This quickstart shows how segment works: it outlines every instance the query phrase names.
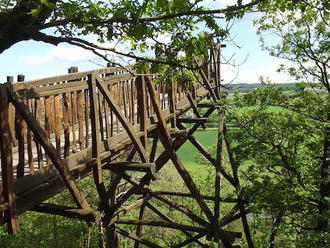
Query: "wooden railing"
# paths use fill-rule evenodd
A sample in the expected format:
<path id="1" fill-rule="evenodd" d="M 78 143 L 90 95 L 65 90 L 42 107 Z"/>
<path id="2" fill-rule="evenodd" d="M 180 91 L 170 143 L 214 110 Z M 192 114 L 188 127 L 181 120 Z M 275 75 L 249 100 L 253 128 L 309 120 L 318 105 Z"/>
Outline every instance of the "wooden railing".
<path id="1" fill-rule="evenodd" d="M 0 86 L 0 119 L 1 127 L 0 132 L 2 188 L 2 196 L 0 204 L 0 210 L 7 210 L 0 212 L 8 216 L 0 216 L 1 220 L 10 223 L 11 231 L 15 233 L 16 221 L 16 216 L 61 191 L 65 185 L 69 190 L 78 206 L 84 208 L 85 202 L 76 189 L 75 183 L 71 175 L 76 179 L 82 178 L 90 171 L 89 164 L 97 158 L 101 161 L 108 161 L 114 158 L 132 144 L 138 147 L 137 139 L 144 145 L 148 133 L 155 129 L 158 120 L 145 84 L 146 80 L 151 81 L 158 75 L 147 74 L 137 74 L 133 68 L 112 67 L 88 72 L 74 72 L 78 70 L 71 67 L 71 74 L 24 82 L 20 76 L 20 82 L 13 83 L 10 77 L 7 83 Z M 171 122 L 173 126 L 178 116 L 195 105 L 199 101 L 210 94 L 209 89 L 220 87 L 209 80 L 210 76 L 208 69 L 204 69 L 202 73 L 201 79 L 206 85 L 196 84 L 189 90 L 183 91 L 180 85 L 173 83 L 169 86 L 162 83 L 153 84 L 164 119 Z"/>

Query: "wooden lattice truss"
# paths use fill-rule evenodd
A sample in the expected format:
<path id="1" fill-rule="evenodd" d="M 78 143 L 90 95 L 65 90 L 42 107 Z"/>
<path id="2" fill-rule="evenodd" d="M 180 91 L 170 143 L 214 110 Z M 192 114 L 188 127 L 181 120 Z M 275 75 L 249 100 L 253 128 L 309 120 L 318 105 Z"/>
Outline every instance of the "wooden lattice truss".
<path id="1" fill-rule="evenodd" d="M 105 233 L 106 241 L 100 240 L 100 246 L 120 247 L 120 235 L 132 239 L 132 246 L 161 247 L 151 240 L 144 239 L 142 230 L 144 226 L 178 230 L 187 236 L 186 240 L 172 247 L 182 247 L 194 243 L 198 246 L 207 247 L 206 240 L 222 243 L 224 247 L 239 247 L 233 243 L 240 238 L 242 233 L 226 230 L 226 226 L 241 218 L 246 238 L 250 238 L 246 214 L 242 197 L 239 192 L 235 199 L 225 199 L 220 196 L 224 179 L 232 186 L 236 193 L 240 188 L 235 160 L 231 147 L 224 118 L 224 112 L 219 104 L 221 99 L 220 74 L 220 45 L 215 45 L 210 51 L 211 62 L 199 70 L 200 85 L 184 92 L 178 101 L 177 86 L 173 84 L 165 90 L 168 104 L 160 96 L 160 87 L 156 90 L 152 80 L 153 76 L 145 74 L 134 75 L 131 86 L 135 88 L 133 103 L 129 113 L 125 112 L 118 101 L 119 91 L 113 91 L 108 80 L 113 74 L 100 73 L 99 71 L 86 73 L 82 81 L 72 80 L 74 75 L 83 77 L 76 73 L 65 79 L 67 84 L 74 81 L 74 87 L 69 91 L 62 91 L 50 84 L 53 89 L 47 93 L 37 94 L 37 89 L 23 91 L 10 82 L 0 87 L 1 157 L 3 202 L 0 206 L 3 216 L 3 222 L 7 222 L 10 233 L 19 231 L 17 216 L 28 210 L 64 216 L 98 224 Z M 213 167 L 215 172 L 214 185 L 208 185 L 214 188 L 214 195 L 203 195 L 176 152 L 186 141 L 190 141 Z M 85 153 L 88 162 L 79 162 L 78 153 L 71 153 L 68 132 L 70 123 L 68 113 L 70 105 L 67 99 L 75 89 L 78 107 L 80 97 L 85 97 L 85 129 L 91 129 L 91 145 L 88 146 L 88 138 L 79 144 L 88 148 Z M 30 179 L 40 177 L 34 168 L 31 144 L 32 139 L 37 143 L 39 168 L 47 171 L 43 174 L 51 173 L 40 165 L 40 156 L 42 147 L 48 167 L 57 169 L 56 176 L 61 178 L 60 183 L 45 186 L 45 189 L 38 188 L 27 197 L 22 197 L 18 190 L 19 186 L 25 190 Z M 198 128 L 204 128 L 208 117 L 216 110 L 219 121 L 216 157 L 206 150 L 193 135 Z M 170 160 L 189 191 L 170 191 L 166 189 L 156 190 L 149 184 L 158 178 L 158 173 Z M 79 179 L 89 174 L 93 175 L 95 186 L 98 194 L 99 204 L 98 209 L 92 209 L 77 183 Z M 47 102 L 50 96 L 54 97 L 54 112 L 58 111 L 59 97 L 61 93 L 63 102 L 62 122 L 55 118 L 55 146 L 51 139 L 49 116 L 47 120 Z M 64 188 L 68 189 L 77 207 L 75 208 L 41 202 L 60 192 Z M 115 147 L 106 148 L 103 133 L 107 131 L 114 141 L 116 136 L 113 126 L 114 121 L 120 125 L 127 138 L 120 143 L 120 149 Z M 41 124 L 37 111 L 31 111 L 27 95 L 34 99 L 34 108 L 38 109 L 40 97 L 45 95 L 45 123 Z M 182 220 L 174 220 L 166 214 L 165 207 L 180 213 L 191 224 L 183 224 Z M 10 125 L 11 107 L 19 117 L 18 128 L 14 136 Z M 15 142 L 16 135 L 19 155 L 17 169 L 13 168 L 13 146 Z M 56 127 L 63 122 L 65 145 L 61 154 L 60 136 L 61 131 L 56 131 Z M 182 204 L 177 198 L 186 198 L 200 209 L 197 212 Z M 110 123 L 102 121 L 103 115 L 101 107 L 111 114 Z M 231 172 L 227 171 L 224 166 L 224 149 L 228 155 Z M 131 150 L 126 160 L 114 160 L 126 150 Z M 220 216 L 222 203 L 232 207 L 227 213 Z M 28 154 L 29 175 L 23 172 L 26 166 L 24 154 L 25 150 Z M 184 118 L 180 115 L 189 108 L 195 117 Z M 105 170 L 111 170 L 111 182 L 105 180 L 103 175 Z M 127 214 L 134 210 L 139 212 L 136 219 L 127 218 Z M 184 111 L 179 111 L 179 105 L 183 98 L 185 104 Z M 153 213 L 157 220 L 147 218 L 146 211 Z M 125 226 L 137 226 L 134 232 L 126 230 Z M 211 100 L 206 103 L 198 103 L 206 96 Z M 79 107 L 78 108 L 79 137 L 84 130 L 80 130 Z M 134 177 L 136 171 L 144 176 Z M 123 191 L 123 184 L 131 186 Z M 206 109 L 203 115 L 199 112 L 201 108 Z M 152 144 L 148 146 L 148 138 L 152 139 Z M 162 151 L 156 152 L 161 143 Z M 158 208 L 152 201 L 158 201 Z M 190 124 L 189 128 L 185 127 L 186 123 Z M 137 116 L 136 124 L 133 116 Z"/>

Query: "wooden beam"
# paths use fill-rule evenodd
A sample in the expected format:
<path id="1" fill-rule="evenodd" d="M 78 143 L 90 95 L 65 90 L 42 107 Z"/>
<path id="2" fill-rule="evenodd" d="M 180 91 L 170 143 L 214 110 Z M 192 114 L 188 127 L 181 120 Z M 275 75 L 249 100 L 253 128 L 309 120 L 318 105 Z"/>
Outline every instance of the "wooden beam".
<path id="1" fill-rule="evenodd" d="M 141 130 L 144 134 L 141 138 L 141 142 L 145 147 L 147 143 L 147 112 L 146 93 L 145 84 L 143 79 L 142 76 L 138 76 L 135 81 L 135 85 L 137 90 L 137 112 L 139 120 L 140 128 L 140 132 Z"/>
<path id="2" fill-rule="evenodd" d="M 103 167 L 103 169 L 107 169 L 115 171 L 120 170 L 127 171 L 125 170 L 132 171 L 137 171 L 142 172 L 151 173 L 155 180 L 157 177 L 155 169 L 155 163 L 144 163 L 127 161 L 123 161 L 121 162 L 117 162 L 109 163 Z"/>
<path id="3" fill-rule="evenodd" d="M 185 130 L 180 130 L 172 128 L 168 130 L 170 131 L 169 132 L 172 138 L 182 137 L 183 136 L 187 134 L 187 131 Z M 159 136 L 158 131 L 158 129 L 157 129 L 153 130 L 154 131 L 148 133 L 148 138 L 155 138 Z"/>
<path id="4" fill-rule="evenodd" d="M 175 196 L 182 197 L 186 197 L 191 198 L 194 196 L 190 193 L 177 192 L 167 191 L 154 191 L 155 194 L 162 195 Z M 232 198 L 220 198 L 221 203 L 222 202 L 231 203 L 237 203 L 238 201 L 238 199 Z M 215 197 L 213 196 L 205 195 L 201 195 L 203 199 L 207 200 L 214 201 Z M 137 194 L 142 194 L 142 192 L 138 192 Z"/>
<path id="5" fill-rule="evenodd" d="M 100 156 L 101 148 L 100 122 L 100 109 L 98 97 L 96 90 L 95 78 L 93 74 L 89 74 L 88 77 L 89 99 L 90 103 L 90 117 L 91 121 L 92 141 L 92 159 L 96 160 L 92 165 L 93 176 L 95 185 L 99 196 L 101 208 L 104 210 L 108 209 L 108 202 L 106 199 L 106 191 L 105 186 L 103 180 L 103 172 L 101 166 Z"/>
<path id="6" fill-rule="evenodd" d="M 19 232 L 19 225 L 17 216 L 15 214 L 16 208 L 15 195 L 13 187 L 14 178 L 13 177 L 13 165 L 12 144 L 11 133 L 9 123 L 9 103 L 7 85 L 0 85 L 0 141 L 1 163 L 2 185 L 2 194 L 4 198 L 4 202 L 8 207 L 5 211 L 5 220 L 8 226 L 8 231 L 13 234 Z"/>
<path id="7" fill-rule="evenodd" d="M 197 118 L 201 118 L 201 116 L 197 108 L 197 104 L 196 100 L 194 100 L 190 92 L 187 92 L 186 95 L 192 108 L 194 114 Z M 205 123 L 203 123 L 202 126 L 203 129 L 207 128 L 206 127 Z"/>
<path id="8" fill-rule="evenodd" d="M 214 224 L 215 228 L 219 229 L 220 228 L 219 224 L 220 218 L 220 205 L 221 183 L 221 172 L 223 169 L 223 165 L 222 167 L 223 161 L 223 133 L 224 121 L 224 117 L 223 113 L 219 110 L 218 111 L 218 115 L 219 123 L 217 135 L 217 140 L 216 159 L 216 163 L 214 164 L 215 170 L 215 179 L 214 188 L 215 192 L 214 209 Z M 214 241 L 218 242 L 219 241 L 219 237 L 217 232 L 216 232 L 214 237 Z"/>
<path id="9" fill-rule="evenodd" d="M 150 158 L 150 162 L 154 162 L 155 161 L 156 151 L 157 151 L 158 137 L 154 137 L 156 138 L 153 138 L 152 146 L 151 148 L 150 155 L 149 160 Z"/>
<path id="10" fill-rule="evenodd" d="M 247 214 L 248 212 L 245 208 L 242 198 L 241 194 L 239 194 L 238 197 L 239 201 L 238 205 L 242 216 L 241 217 L 244 232 L 248 245 L 249 248 L 254 248 L 254 242 L 253 242 L 247 218 Z M 240 187 L 240 184 L 238 174 L 238 165 L 234 157 L 234 154 L 232 149 L 231 146 L 230 140 L 228 136 L 226 124 L 224 124 L 224 131 L 223 129 L 224 135 L 224 139 L 229 158 L 230 164 L 233 172 L 234 178 L 237 183 L 237 187 Z"/>
<path id="11" fill-rule="evenodd" d="M 199 108 L 205 108 L 218 107 L 218 104 L 214 103 L 198 103 L 197 106 Z"/>
<path id="12" fill-rule="evenodd" d="M 39 124 L 34 118 L 25 104 L 22 103 L 22 99 L 16 91 L 12 90 L 12 85 L 8 85 L 9 98 L 15 107 L 15 108 L 21 115 L 34 135 L 35 139 L 39 142 L 51 160 L 53 164 L 61 176 L 65 184 L 73 198 L 75 202 L 79 208 L 88 209 L 90 208 L 87 202 L 83 196 L 76 183 L 71 177 L 69 170 L 67 166 L 59 156 L 54 146 L 49 139 L 44 131 Z"/>
<path id="13" fill-rule="evenodd" d="M 31 211 L 35 211 L 36 212 L 49 214 L 61 216 L 69 218 L 77 219 L 82 220 L 93 223 L 97 223 L 101 220 L 101 215 L 99 211 L 95 211 L 91 209 L 77 209 L 69 207 L 46 203 L 40 203 L 42 204 L 38 205 L 31 209 Z"/>
<path id="14" fill-rule="evenodd" d="M 178 121 L 182 123 L 201 123 L 203 126 L 203 124 L 208 122 L 207 118 L 179 118 Z"/>
<path id="15" fill-rule="evenodd" d="M 172 222 L 168 222 L 149 220 L 135 220 L 123 219 L 119 219 L 116 223 L 120 224 L 135 225 L 142 225 L 149 226 L 162 227 L 166 228 L 175 229 L 183 231 L 198 232 L 205 232 L 206 229 L 204 227 L 200 227 L 194 226 L 184 225 Z"/>
<path id="16" fill-rule="evenodd" d="M 146 85 L 148 89 L 150 97 L 152 103 L 157 116 L 160 131 L 160 135 L 163 135 L 160 139 L 164 147 L 167 151 L 169 153 L 170 157 L 178 172 L 184 181 L 187 187 L 194 196 L 195 199 L 198 204 L 209 220 L 212 221 L 213 215 L 209 208 L 201 196 L 199 189 L 198 189 L 187 170 L 179 159 L 176 153 L 169 133 L 166 127 L 166 122 L 163 115 L 158 101 L 156 97 L 155 91 L 150 81 L 146 79 Z"/>

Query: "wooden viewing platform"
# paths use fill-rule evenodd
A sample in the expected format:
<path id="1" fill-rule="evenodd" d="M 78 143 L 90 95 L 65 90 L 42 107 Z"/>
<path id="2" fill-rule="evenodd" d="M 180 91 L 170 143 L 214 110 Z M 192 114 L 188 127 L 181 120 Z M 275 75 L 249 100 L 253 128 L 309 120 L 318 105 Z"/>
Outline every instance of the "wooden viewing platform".
<path id="1" fill-rule="evenodd" d="M 242 237 L 240 233 L 222 230 L 222 227 L 240 217 L 237 207 L 222 219 L 210 210 L 204 200 L 215 200 L 215 205 L 219 205 L 220 197 L 202 196 L 190 176 L 175 153 L 188 139 L 233 185 L 236 181 L 220 167 L 218 163 L 198 142 L 192 135 L 198 128 L 203 126 L 212 112 L 217 109 L 220 89 L 220 46 L 215 46 L 210 53 L 211 62 L 197 71 L 200 82 L 187 90 L 174 82 L 170 85 L 163 83 L 152 83 L 157 76 L 149 73 L 139 74 L 133 68 L 112 67 L 86 72 L 77 72 L 77 67 L 70 68 L 70 74 L 25 82 L 21 75 L 15 84 L 10 76 L 7 83 L 0 86 L 1 197 L 0 206 L 0 224 L 7 223 L 10 234 L 19 231 L 18 216 L 29 210 L 75 218 L 99 224 L 101 218 L 103 225 L 107 229 L 108 247 L 119 247 L 117 234 L 133 239 L 136 248 L 141 244 L 151 247 L 160 247 L 141 238 L 142 226 L 158 226 L 182 230 L 188 237 L 186 242 L 176 247 L 182 247 L 192 242 L 206 246 L 199 239 L 206 235 L 209 240 L 221 240 L 225 247 L 231 247 L 236 238 Z M 157 172 L 171 159 L 191 193 L 169 192 L 155 192 L 148 187 L 150 180 L 157 180 Z M 186 226 L 169 220 L 147 202 L 153 197 L 181 212 L 196 222 L 197 226 Z M 78 180 L 92 174 L 100 201 L 100 207 L 93 211 L 78 185 Z M 69 190 L 77 208 L 48 204 L 44 202 L 65 189 Z M 169 195 L 194 198 L 207 219 L 197 216 L 188 209 L 172 200 Z M 165 221 L 148 221 L 143 219 L 143 212 L 146 205 Z M 140 218 L 136 220 L 128 220 L 120 218 L 129 210 L 140 208 Z M 121 180 L 128 182 L 133 187 L 116 197 Z M 121 224 L 138 225 L 136 233 L 130 233 L 118 227 Z M 104 169 L 112 171 L 111 182 L 104 182 L 102 174 Z M 144 172 L 144 176 L 138 179 L 128 175 L 128 171 Z M 159 140 L 166 150 L 156 157 L 157 141 Z M 124 205 L 132 195 L 139 195 L 140 199 L 128 206 Z M 116 159 L 129 150 L 130 155 L 119 163 Z M 209 104 L 198 104 L 204 98 L 209 98 L 215 103 Z M 186 118 L 181 115 L 191 109 L 194 118 Z M 208 108 L 203 117 L 199 112 L 199 107 Z M 148 138 L 153 138 L 153 144 L 147 152 Z M 192 123 L 191 129 L 185 129 L 184 123 Z M 139 154 L 139 161 L 132 161 L 134 154 Z"/>

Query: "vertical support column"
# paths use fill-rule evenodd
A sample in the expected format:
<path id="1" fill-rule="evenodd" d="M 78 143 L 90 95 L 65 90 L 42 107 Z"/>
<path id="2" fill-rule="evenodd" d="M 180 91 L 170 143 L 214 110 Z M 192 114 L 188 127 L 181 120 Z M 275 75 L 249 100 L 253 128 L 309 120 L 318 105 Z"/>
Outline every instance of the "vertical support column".
<path id="1" fill-rule="evenodd" d="M 15 110 L 12 104 L 9 104 L 9 114 L 8 112 L 9 118 L 9 124 L 11 136 L 12 141 L 14 146 L 17 146 L 17 141 L 15 133 Z M 14 80 L 13 76 L 7 76 L 7 83 L 13 83 L 14 81 Z"/>
<path id="2" fill-rule="evenodd" d="M 223 113 L 222 111 L 218 109 L 218 117 L 219 123 L 217 137 L 216 163 L 214 164 L 215 168 L 215 185 L 214 183 L 215 190 L 214 211 L 214 226 L 215 230 L 221 229 L 220 228 L 219 224 L 220 218 L 220 200 L 221 194 L 220 196 L 221 190 L 221 170 L 223 158 L 223 138 L 224 118 Z M 218 242 L 219 240 L 219 233 L 215 231 L 214 236 L 214 241 Z"/>
<path id="3" fill-rule="evenodd" d="M 76 117 L 77 119 L 76 93 L 74 92 L 70 92 L 72 93 L 67 93 L 69 94 L 69 98 L 71 110 L 71 117 L 70 115 L 72 130 L 72 140 L 73 138 L 72 145 L 72 151 L 74 154 L 77 150 L 77 149 L 76 140 L 77 142 L 76 133 Z M 74 66 L 73 66 L 69 68 L 68 71 L 69 74 L 78 72 L 78 67 Z"/>
<path id="4" fill-rule="evenodd" d="M 19 225 L 17 217 L 15 214 L 16 207 L 15 200 L 15 194 L 13 190 L 13 168 L 12 145 L 12 141 L 10 136 L 9 117 L 9 105 L 7 87 L 6 85 L 0 85 L 0 140 L 1 162 L 2 183 L 4 200 L 8 205 L 8 210 L 5 211 L 5 219 L 8 225 L 8 229 L 9 233 L 15 233 L 19 231 Z"/>
<path id="5" fill-rule="evenodd" d="M 91 120 L 92 140 L 92 158 L 96 159 L 97 167 L 95 171 L 94 175 L 97 179 L 97 183 L 102 183 L 103 179 L 102 178 L 102 172 L 100 167 L 99 169 L 99 154 L 101 142 L 101 139 L 99 131 L 100 130 L 99 119 L 99 110 L 98 101 L 94 76 L 91 73 L 88 77 L 89 96 L 90 98 L 90 116 Z"/>
<path id="6" fill-rule="evenodd" d="M 17 115 L 17 121 L 16 125 L 17 131 L 18 148 L 18 152 L 19 160 L 17 166 L 17 178 L 23 177 L 24 176 L 25 158 L 25 137 L 26 125 L 22 118 L 18 113 Z M 21 74 L 20 73 L 17 77 L 17 82 L 22 82 L 25 80 L 25 76 Z M 25 95 L 23 94 L 22 96 L 25 102 Z"/>
<path id="7" fill-rule="evenodd" d="M 137 111 L 139 118 L 140 122 L 140 129 L 144 134 L 141 138 L 141 142 L 144 147 L 146 148 L 147 142 L 147 111 L 146 92 L 145 77 L 143 76 L 139 76 L 136 78 L 137 100 Z M 146 206 L 144 202 L 141 206 L 139 213 L 139 220 L 143 219 Z M 143 226 L 141 225 L 142 226 L 137 226 L 136 234 L 139 238 L 141 235 L 143 230 Z M 134 244 L 134 248 L 140 248 L 139 243 L 137 240 Z M 146 184 L 149 185 L 150 181 Z M 143 196 L 146 197 L 146 195 Z"/>
<path id="8" fill-rule="evenodd" d="M 174 128 L 176 127 L 176 105 L 175 101 L 176 92 L 175 94 L 176 88 L 176 82 L 172 82 L 171 86 L 170 86 L 168 94 L 169 94 L 169 105 L 170 113 L 173 115 L 171 119 L 171 127 Z"/>
<path id="9" fill-rule="evenodd" d="M 135 81 L 136 85 L 137 93 L 137 110 L 139 121 L 140 127 L 140 131 L 141 131 L 145 134 L 141 137 L 141 141 L 144 147 L 146 147 L 147 141 L 147 117 L 146 98 L 146 93 L 145 82 L 144 77 L 140 76 L 138 76 Z"/>

